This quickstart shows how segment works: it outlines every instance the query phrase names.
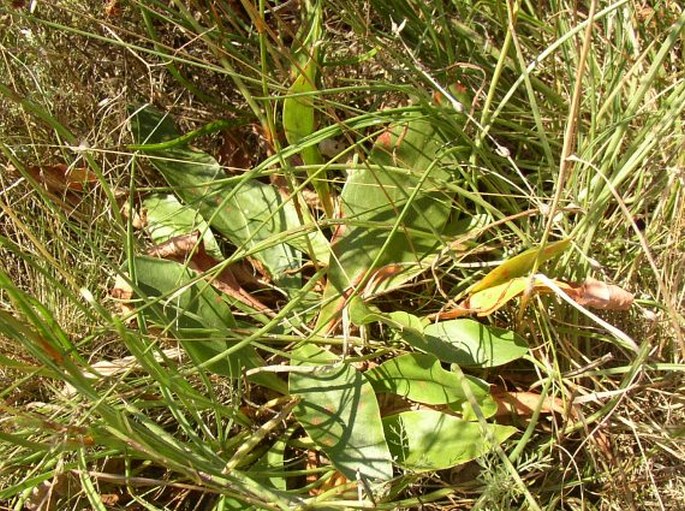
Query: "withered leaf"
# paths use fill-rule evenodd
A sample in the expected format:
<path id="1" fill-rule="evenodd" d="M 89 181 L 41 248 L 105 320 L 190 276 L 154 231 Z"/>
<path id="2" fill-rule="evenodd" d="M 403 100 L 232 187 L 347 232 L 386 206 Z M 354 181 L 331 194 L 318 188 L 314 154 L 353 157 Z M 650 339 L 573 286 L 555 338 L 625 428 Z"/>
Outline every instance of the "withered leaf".
<path id="1" fill-rule="evenodd" d="M 631 306 L 634 300 L 634 295 L 616 285 L 610 284 L 588 277 L 583 284 L 573 286 L 572 290 L 567 292 L 571 298 L 582 306 L 605 310 L 628 310 Z"/>
<path id="2" fill-rule="evenodd" d="M 187 264 L 189 268 L 200 273 L 206 273 L 221 263 L 207 253 L 204 244 L 200 242 L 201 233 L 195 230 L 193 233 L 174 237 L 165 242 L 151 248 L 148 252 L 149 256 L 176 261 L 183 264 Z M 245 290 L 241 285 L 230 267 L 226 267 L 215 276 L 208 279 L 216 289 L 260 312 L 270 313 L 270 309 L 264 304 Z M 241 272 L 240 275 L 244 277 L 247 272 Z"/>
<path id="3" fill-rule="evenodd" d="M 497 405 L 497 409 L 496 416 L 505 416 L 514 415 L 526 417 L 530 417 L 539 405 L 540 407 L 540 413 L 545 414 L 557 413 L 562 415 L 565 411 L 565 406 L 561 399 L 549 396 L 543 397 L 539 394 L 527 391 L 521 392 L 516 392 L 508 391 L 498 386 L 491 388 L 491 394 Z M 541 399 L 543 403 L 540 405 Z"/>

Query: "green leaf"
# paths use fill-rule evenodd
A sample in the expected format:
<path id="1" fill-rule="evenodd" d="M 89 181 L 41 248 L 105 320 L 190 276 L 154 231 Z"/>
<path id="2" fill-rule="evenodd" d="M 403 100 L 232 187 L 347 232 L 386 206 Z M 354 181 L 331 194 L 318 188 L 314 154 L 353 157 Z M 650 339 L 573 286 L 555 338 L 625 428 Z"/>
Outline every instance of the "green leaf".
<path id="1" fill-rule="evenodd" d="M 365 303 L 359 296 L 355 296 L 350 301 L 348 305 L 351 320 L 354 325 L 361 326 L 376 322 L 381 322 L 394 329 L 402 329 L 405 327 L 404 323 L 400 320 L 393 318 L 392 313 L 383 313 L 375 306 Z"/>
<path id="2" fill-rule="evenodd" d="M 379 408 L 373 388 L 363 375 L 348 364 L 337 366 L 320 366 L 315 373 L 290 373 L 290 393 L 302 397 L 294 411 L 295 417 L 315 443 L 321 448 L 337 469 L 349 479 L 354 480 L 358 472 L 369 478 L 377 480 L 389 480 L 392 476 L 392 459 L 384 437 Z M 304 355 L 308 351 L 302 350 L 298 355 Z"/>
<path id="3" fill-rule="evenodd" d="M 505 282 L 513 278 L 522 276 L 531 271 L 537 258 L 541 250 L 540 247 L 534 247 L 506 261 L 488 273 L 485 277 L 475 284 L 468 290 L 471 294 Z M 545 246 L 540 255 L 540 263 L 548 260 L 560 254 L 570 246 L 570 239 L 564 239 Z"/>
<path id="4" fill-rule="evenodd" d="M 294 145 L 313 133 L 316 129 L 315 111 L 313 106 L 312 93 L 317 90 L 315 86 L 317 61 L 311 57 L 302 68 L 295 68 L 296 77 L 288 91 L 288 95 L 283 101 L 283 126 L 286 138 L 289 144 Z M 300 152 L 302 159 L 306 165 L 320 165 L 323 161 L 316 145 L 310 145 L 302 148 Z"/>
<path id="5" fill-rule="evenodd" d="M 184 203 L 198 210 L 204 219 L 237 246 L 248 250 L 264 244 L 287 231 L 301 228 L 298 215 L 292 202 L 283 200 L 279 192 L 270 186 L 255 180 L 244 179 L 239 182 L 227 180 L 222 168 L 214 158 L 201 151 L 182 146 L 146 152 L 151 162 L 164 177 Z M 260 249 L 255 255 L 270 272 L 276 284 L 286 289 L 300 288 L 300 278 L 296 271 L 301 265 L 301 258 L 294 248 L 284 243 L 277 243 Z M 137 112 L 132 121 L 132 127 L 136 140 L 141 143 L 155 143 L 177 138 L 179 134 L 170 118 L 148 106 Z M 304 250 L 308 246 L 304 235 L 288 239 L 290 244 Z M 325 247 L 327 244 L 318 231 L 308 235 L 313 244 Z"/>
<path id="6" fill-rule="evenodd" d="M 250 468 L 248 475 L 257 482 L 278 490 L 286 490 L 286 481 L 284 465 L 284 457 L 287 446 L 287 439 L 279 438 L 268 449 Z M 268 472 L 273 473 L 282 471 L 282 475 L 271 474 L 266 475 L 261 472 Z"/>
<path id="7" fill-rule="evenodd" d="M 433 410 L 422 410 L 405 412 L 384 418 L 383 423 L 387 441 L 396 463 L 406 469 L 416 471 L 432 471 L 450 468 L 470 461 L 488 452 L 493 446 L 488 442 L 480 424 L 461 419 Z M 515 427 L 488 424 L 488 432 L 498 444 L 517 432 Z"/>
<path id="8" fill-rule="evenodd" d="M 344 225 L 341 236 L 334 245 L 324 299 L 330 301 L 320 314 L 318 326 L 327 324 L 337 318 L 343 300 L 350 287 L 358 286 L 376 270 L 391 263 L 420 265 L 441 246 L 440 235 L 450 215 L 451 199 L 436 183 L 447 178 L 448 174 L 435 158 L 442 143 L 429 119 L 414 115 L 405 122 L 397 124 L 379 138 L 364 166 L 351 170 L 341 195 L 341 212 L 349 223 Z"/>
<path id="9" fill-rule="evenodd" d="M 295 78 L 283 103 L 282 123 L 286 138 L 289 144 L 294 145 L 316 131 L 316 112 L 313 102 L 314 97 L 313 93 L 317 90 L 316 83 L 321 33 L 321 6 L 319 2 L 311 8 L 310 18 L 303 23 L 302 29 L 308 28 L 308 32 L 301 47 L 292 49 L 296 57 L 296 63 L 293 67 Z M 327 217 L 332 218 L 334 213 L 334 207 L 325 169 L 314 168 L 307 171 Z M 324 163 L 316 143 L 311 143 L 301 148 L 300 154 L 304 163 L 309 166 L 318 166 Z"/>
<path id="10" fill-rule="evenodd" d="M 431 353 L 444 362 L 455 363 L 464 366 L 487 368 L 502 365 L 519 358 L 527 353 L 528 347 L 524 339 L 512 331 L 492 326 L 482 324 L 471 319 L 457 319 L 431 324 L 425 327 L 423 338 L 415 336 L 409 337 L 408 341 L 421 350 Z"/>
<path id="11" fill-rule="evenodd" d="M 200 230 L 206 252 L 218 260 L 222 260 L 223 256 L 214 236 L 207 224 L 197 210 L 181 204 L 172 194 L 153 194 L 145 199 L 143 203 L 146 213 L 147 222 L 146 227 L 153 241 L 158 244 L 177 236 L 188 234 L 196 230 Z"/>
<path id="12" fill-rule="evenodd" d="M 197 275 L 187 268 L 173 261 L 143 257 L 136 257 L 133 261 L 137 278 L 136 285 L 144 295 L 146 306 L 140 310 L 150 320 L 167 329 L 176 336 L 195 364 L 201 364 L 224 352 L 230 347 L 230 343 L 226 340 L 231 329 L 237 326 L 229 307 L 220 294 L 211 287 L 209 283 L 202 280 L 193 283 Z M 264 362 L 252 346 L 246 346 L 208 365 L 207 369 L 215 373 L 233 378 L 242 377 L 243 370 L 263 366 Z M 253 381 L 283 393 L 287 390 L 283 381 L 274 375 L 266 373 L 259 373 L 252 377 Z"/>
<path id="13" fill-rule="evenodd" d="M 396 394 L 416 402 L 432 405 L 466 402 L 467 398 L 457 375 L 443 369 L 439 361 L 435 356 L 428 354 L 410 353 L 391 359 L 372 369 L 368 370 L 364 374 L 378 393 L 386 392 Z M 468 376 L 466 378 L 471 391 L 480 405 L 484 405 L 488 400 L 492 401 L 487 383 L 474 377 Z"/>

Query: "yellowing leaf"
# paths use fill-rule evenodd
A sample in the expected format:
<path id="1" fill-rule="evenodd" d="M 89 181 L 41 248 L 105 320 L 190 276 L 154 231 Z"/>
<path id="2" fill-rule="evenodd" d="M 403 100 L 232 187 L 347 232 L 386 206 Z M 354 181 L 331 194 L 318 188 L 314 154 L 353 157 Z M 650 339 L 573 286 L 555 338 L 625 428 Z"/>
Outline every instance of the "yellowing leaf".
<path id="1" fill-rule="evenodd" d="M 534 247 L 506 261 L 491 271 L 481 280 L 472 286 L 470 292 L 474 294 L 480 291 L 508 281 L 516 277 L 523 276 L 533 268 L 535 261 L 539 257 L 540 247 Z M 565 239 L 546 245 L 542 250 L 542 254 L 540 254 L 540 261 L 546 261 L 558 255 L 568 248 L 570 244 L 571 239 Z"/>
<path id="2" fill-rule="evenodd" d="M 472 295 L 467 301 L 467 307 L 480 316 L 486 316 L 494 312 L 503 306 L 509 301 L 523 292 L 528 284 L 529 279 L 525 277 L 518 277 L 501 284 L 487 288 Z"/>
<path id="3" fill-rule="evenodd" d="M 515 297 L 524 293 L 530 282 L 529 277 L 517 277 L 501 284 L 476 292 L 464 301 L 461 305 L 466 310 L 479 316 L 487 316 L 498 310 Z M 543 284 L 535 281 L 530 293 L 548 293 L 549 289 Z M 564 282 L 555 280 L 554 283 L 562 289 L 568 292 L 573 289 L 572 286 Z"/>

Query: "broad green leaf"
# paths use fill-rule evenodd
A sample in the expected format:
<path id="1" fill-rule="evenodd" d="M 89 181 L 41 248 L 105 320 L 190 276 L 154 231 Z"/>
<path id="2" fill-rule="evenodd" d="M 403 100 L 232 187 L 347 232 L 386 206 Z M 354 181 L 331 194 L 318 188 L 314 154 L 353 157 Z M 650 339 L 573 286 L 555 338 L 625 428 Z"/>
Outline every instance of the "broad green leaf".
<path id="1" fill-rule="evenodd" d="M 391 359 L 372 369 L 368 370 L 364 374 L 377 392 L 381 393 L 385 392 L 399 395 L 416 402 L 433 405 L 465 402 L 467 398 L 457 375 L 442 368 L 440 362 L 435 356 L 428 354 L 411 353 Z M 480 405 L 484 405 L 488 400 L 492 401 L 487 383 L 474 377 L 466 376 L 467 382 L 472 393 Z"/>
<path id="2" fill-rule="evenodd" d="M 540 251 L 540 247 L 534 247 L 506 261 L 488 273 L 485 277 L 475 284 L 468 290 L 471 294 L 505 282 L 514 278 L 522 276 L 531 271 Z M 570 246 L 570 239 L 565 239 L 546 245 L 540 255 L 540 262 L 548 260 L 560 254 Z"/>
<path id="3" fill-rule="evenodd" d="M 137 280 L 137 286 L 144 294 L 143 298 L 146 304 L 141 310 L 148 319 L 164 328 L 168 328 L 171 333 L 176 336 L 195 364 L 201 364 L 224 352 L 230 347 L 230 343 L 226 340 L 231 329 L 237 326 L 229 307 L 220 294 L 212 288 L 210 284 L 202 280 L 192 283 L 196 277 L 195 273 L 176 262 L 145 257 L 135 257 L 134 263 Z M 206 367 L 214 373 L 234 378 L 242 377 L 243 370 L 263 366 L 264 362 L 252 346 L 246 346 Z M 283 393 L 287 390 L 284 382 L 274 375 L 266 373 L 259 373 L 252 378 L 253 381 Z"/>
<path id="4" fill-rule="evenodd" d="M 169 183 L 185 204 L 198 210 L 206 221 L 229 239 L 237 246 L 249 249 L 259 246 L 289 230 L 295 230 L 301 227 L 293 202 L 283 200 L 279 192 L 270 186 L 255 180 L 245 179 L 239 182 L 227 181 L 222 168 L 214 158 L 204 152 L 184 146 L 175 146 L 170 148 L 145 152 L 151 162 Z M 286 289 L 299 288 L 300 276 L 294 271 L 302 265 L 300 255 L 293 247 L 283 242 L 260 249 L 255 255 L 267 268 L 278 285 Z M 131 121 L 137 143 L 150 144 L 176 138 L 179 134 L 170 118 L 148 106 L 137 112 Z M 314 245 L 325 247 L 326 243 L 318 231 L 308 235 Z M 305 250 L 307 245 L 304 235 L 292 238 L 287 242 Z"/>
<path id="5" fill-rule="evenodd" d="M 364 295 L 374 297 L 394 290 L 425 272 L 442 256 L 440 252 L 436 251 L 424 257 L 421 266 L 411 262 L 403 263 L 392 263 L 381 268 L 372 275 L 370 284 L 365 285 Z M 487 218 L 484 214 L 466 217 L 455 221 L 446 222 L 443 232 L 444 239 L 457 239 L 472 230 L 483 227 L 487 222 Z M 472 244 L 472 241 L 467 241 L 452 250 L 459 251 Z"/>
<path id="6" fill-rule="evenodd" d="M 350 300 L 348 306 L 351 320 L 354 325 L 361 326 L 376 322 L 381 322 L 394 329 L 401 330 L 409 326 L 405 322 L 404 316 L 393 317 L 393 313 L 386 313 L 382 312 L 376 307 L 370 304 L 365 303 L 360 297 L 356 296 Z"/>
<path id="7" fill-rule="evenodd" d="M 214 236 L 204 220 L 197 210 L 181 204 L 172 194 L 153 194 L 143 201 L 147 220 L 146 227 L 153 241 L 159 244 L 177 236 L 188 234 L 196 230 L 200 230 L 206 251 L 217 260 L 222 260 L 223 256 Z"/>
<path id="8" fill-rule="evenodd" d="M 301 400 L 294 411 L 295 417 L 315 443 L 320 447 L 336 468 L 348 478 L 354 480 L 358 472 L 369 478 L 377 480 L 389 480 L 392 476 L 392 459 L 387 445 L 385 441 L 379 408 L 373 388 L 363 375 L 348 364 L 327 366 L 321 364 L 316 372 L 305 373 L 291 372 L 289 384 L 291 394 L 300 396 Z M 328 358 L 324 351 L 318 350 L 312 357 L 318 360 Z M 298 351 L 301 357 L 311 351 L 306 348 Z"/>
<path id="9" fill-rule="evenodd" d="M 456 319 L 432 324 L 425 327 L 423 338 L 412 337 L 414 346 L 436 356 L 443 362 L 457 363 L 461 366 L 466 366 L 487 368 L 502 365 L 522 357 L 529 349 L 524 339 L 512 331 L 492 326 L 482 324 L 471 319 Z"/>
<path id="10" fill-rule="evenodd" d="M 385 362 L 380 366 L 366 372 L 365 375 L 372 383 L 377 392 L 393 392 L 415 401 L 430 404 L 449 404 L 452 409 L 461 413 L 463 417 L 472 420 L 476 417 L 456 375 L 442 368 L 437 358 L 432 355 L 416 354 L 409 354 Z M 396 336 L 413 346 L 427 350 L 427 341 L 423 329 L 431 322 L 402 311 L 383 313 L 365 304 L 360 298 L 354 297 L 349 304 L 350 316 L 353 323 L 360 325 L 378 321 L 395 330 Z M 487 390 L 487 384 L 475 378 L 467 376 L 474 397 L 484 416 L 488 417 L 494 415 L 498 406 Z"/>
<path id="11" fill-rule="evenodd" d="M 384 418 L 383 423 L 388 444 L 396 463 L 403 468 L 414 471 L 432 471 L 450 468 L 467 462 L 485 454 L 493 447 L 487 440 L 480 424 L 476 422 L 471 422 L 433 410 L 421 410 L 405 412 Z M 489 434 L 498 445 L 516 432 L 516 428 L 493 424 L 487 426 Z"/>
<path id="12" fill-rule="evenodd" d="M 404 311 L 396 311 L 387 314 L 395 322 L 400 325 L 399 331 L 402 332 L 409 331 L 422 334 L 424 329 L 431 322 L 428 319 L 419 317 Z"/>
<path id="13" fill-rule="evenodd" d="M 415 114 L 404 122 L 396 125 L 379 137 L 365 165 L 350 172 L 340 198 L 342 214 L 349 223 L 344 225 L 341 236 L 334 245 L 324 297 L 329 303 L 322 311 L 319 318 L 319 326 L 326 325 L 337 318 L 345 295 L 351 287 L 358 287 L 375 270 L 390 264 L 410 263 L 414 265 L 425 264 L 425 259 L 440 248 L 440 234 L 446 223 L 451 211 L 451 197 L 439 188 L 436 182 L 448 178 L 447 172 L 435 158 L 442 143 L 431 122 Z"/>
<path id="14" fill-rule="evenodd" d="M 425 319 L 420 318 L 404 311 L 397 311 L 389 313 L 385 313 L 378 310 L 375 306 L 364 303 L 362 299 L 357 296 L 351 299 L 348 307 L 351 321 L 356 325 L 360 326 L 375 322 L 380 322 L 391 328 L 395 331 L 397 336 L 412 345 L 417 345 L 424 341 L 424 327 L 431 322 Z M 418 340 L 410 340 L 415 337 Z"/>

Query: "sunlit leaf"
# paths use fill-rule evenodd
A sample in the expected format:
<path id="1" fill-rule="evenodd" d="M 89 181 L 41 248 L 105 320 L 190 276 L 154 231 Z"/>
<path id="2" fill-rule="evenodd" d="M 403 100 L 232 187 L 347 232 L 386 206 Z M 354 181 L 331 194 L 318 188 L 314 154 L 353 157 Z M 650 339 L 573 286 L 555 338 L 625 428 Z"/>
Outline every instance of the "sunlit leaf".
<path id="1" fill-rule="evenodd" d="M 475 293 L 467 299 L 467 308 L 480 316 L 486 316 L 494 312 L 502 307 L 512 299 L 525 291 L 530 279 L 525 277 L 518 277 L 497 285 L 482 290 Z"/>
<path id="2" fill-rule="evenodd" d="M 394 126 L 379 137 L 365 165 L 350 171 L 340 198 L 342 215 L 350 222 L 344 225 L 333 246 L 334 256 L 331 261 L 324 298 L 330 301 L 320 314 L 318 326 L 327 325 L 335 320 L 350 289 L 359 285 L 376 270 L 390 264 L 409 263 L 415 265 L 425 264 L 426 257 L 435 252 L 441 244 L 440 235 L 451 212 L 451 197 L 437 185 L 437 181 L 448 177 L 447 172 L 436 158 L 441 141 L 431 122 L 416 115 Z"/>
<path id="3" fill-rule="evenodd" d="M 410 353 L 391 359 L 363 373 L 377 392 L 387 392 L 396 394 L 416 402 L 434 405 L 463 402 L 467 399 L 458 376 L 442 368 L 440 362 L 435 356 L 428 354 Z M 474 377 L 466 376 L 467 384 L 478 402 L 483 403 L 490 398 L 489 388 L 487 383 Z"/>
<path id="4" fill-rule="evenodd" d="M 487 441 L 487 436 L 478 422 L 471 422 L 433 410 L 420 410 L 406 412 L 383 418 L 383 424 L 387 440 L 396 463 L 406 469 L 417 471 L 432 471 L 450 468 L 470 461 L 488 452 L 494 446 Z M 516 432 L 516 428 L 492 424 L 487 426 L 489 433 L 496 443 L 501 443 Z"/>
<path id="5" fill-rule="evenodd" d="M 472 294 L 508 281 L 516 277 L 520 277 L 531 271 L 537 258 L 540 257 L 541 262 L 548 260 L 560 254 L 570 246 L 571 239 L 565 239 L 546 245 L 539 257 L 540 247 L 535 247 L 509 259 L 491 271 L 482 279 L 474 285 L 469 290 Z"/>
<path id="6" fill-rule="evenodd" d="M 384 437 L 379 408 L 373 388 L 360 372 L 347 364 L 318 366 L 316 372 L 301 373 L 295 372 L 290 374 L 290 393 L 302 397 L 294 412 L 295 417 L 315 443 L 321 448 L 336 468 L 352 481 L 358 472 L 371 479 L 387 480 L 392 477 L 392 459 Z M 295 351 L 299 357 L 322 360 L 329 357 L 320 349 L 306 346 Z M 306 356 L 311 352 L 311 357 Z"/>
<path id="7" fill-rule="evenodd" d="M 499 366 L 522 357 L 529 349 L 524 339 L 512 331 L 492 326 L 482 324 L 471 319 L 456 319 L 432 324 L 425 327 L 423 338 L 415 338 L 415 346 L 424 351 L 431 353 L 444 362 L 456 363 L 463 366 L 490 367 Z"/>

